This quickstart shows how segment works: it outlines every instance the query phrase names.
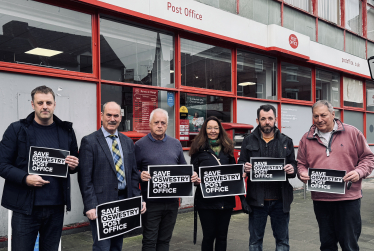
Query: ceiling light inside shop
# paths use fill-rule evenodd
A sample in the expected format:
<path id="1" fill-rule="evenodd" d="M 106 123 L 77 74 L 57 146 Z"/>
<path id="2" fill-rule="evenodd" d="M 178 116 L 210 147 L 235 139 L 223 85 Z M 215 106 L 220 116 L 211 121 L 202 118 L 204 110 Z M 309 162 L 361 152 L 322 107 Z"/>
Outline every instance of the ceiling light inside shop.
<path id="1" fill-rule="evenodd" d="M 174 73 L 174 70 L 170 70 L 170 73 Z"/>
<path id="2" fill-rule="evenodd" d="M 50 57 L 63 53 L 62 51 L 51 50 L 49 49 L 45 49 L 37 47 L 24 53 L 28 54 L 37 55 L 39 56 Z"/>
<path id="3" fill-rule="evenodd" d="M 243 82 L 238 84 L 240 86 L 256 85 L 256 83 L 252 82 Z"/>

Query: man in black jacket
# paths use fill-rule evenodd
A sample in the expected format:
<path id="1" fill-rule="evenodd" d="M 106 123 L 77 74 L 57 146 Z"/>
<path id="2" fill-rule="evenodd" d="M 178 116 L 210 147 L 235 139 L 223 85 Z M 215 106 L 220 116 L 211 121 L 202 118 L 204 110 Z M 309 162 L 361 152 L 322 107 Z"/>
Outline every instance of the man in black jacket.
<path id="1" fill-rule="evenodd" d="M 293 189 L 287 178 L 294 178 L 296 174 L 296 165 L 294 153 L 294 148 L 292 140 L 284 134 L 280 133 L 276 126 L 276 109 L 271 105 L 262 105 L 257 111 L 257 117 L 256 121 L 258 125 L 254 131 L 245 138 L 242 144 L 240 156 L 238 163 L 245 164 L 245 172 L 249 173 L 252 168 L 250 161 L 251 157 L 285 158 L 285 164 L 284 169 L 287 179 L 286 181 L 264 182 L 251 182 L 249 177 L 247 181 L 247 193 L 246 200 L 250 206 L 245 207 L 245 203 L 243 203 L 243 209 L 248 208 L 247 213 L 249 213 L 249 230 L 250 234 L 249 247 L 249 251 L 262 251 L 262 246 L 267 217 L 270 216 L 274 236 L 276 240 L 276 251 L 285 251 L 289 250 L 289 240 L 288 229 L 290 205 L 293 199 Z"/>
<path id="2" fill-rule="evenodd" d="M 30 146 L 60 149 L 70 151 L 70 155 L 66 157 L 65 161 L 68 165 L 70 174 L 76 172 L 78 165 L 78 150 L 76 138 L 70 122 L 63 122 L 53 114 L 56 105 L 54 92 L 46 86 L 41 86 L 34 89 L 31 93 L 32 100 L 31 104 L 34 110 L 27 118 L 13 123 L 7 128 L 0 143 L 0 176 L 5 179 L 2 201 L 2 206 L 13 211 L 12 224 L 12 251 L 34 251 L 34 245 L 39 231 L 40 235 L 40 250 L 58 250 L 59 243 L 62 231 L 64 215 L 64 205 L 68 206 L 67 211 L 71 210 L 70 193 L 70 178 L 68 173 L 66 178 L 28 174 L 28 166 Z"/>

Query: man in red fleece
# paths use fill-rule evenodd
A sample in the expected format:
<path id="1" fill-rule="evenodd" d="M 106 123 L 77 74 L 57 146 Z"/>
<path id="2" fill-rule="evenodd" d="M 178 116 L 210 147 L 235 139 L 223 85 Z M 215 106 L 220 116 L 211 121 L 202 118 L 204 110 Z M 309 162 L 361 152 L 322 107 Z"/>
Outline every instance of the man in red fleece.
<path id="1" fill-rule="evenodd" d="M 321 243 L 320 250 L 324 251 L 331 250 L 338 251 L 338 241 L 343 251 L 359 251 L 358 241 L 362 228 L 361 224 L 360 207 L 362 194 L 361 187 L 362 179 L 370 175 L 373 170 L 374 164 L 374 157 L 373 153 L 370 149 L 364 136 L 358 129 L 353 126 L 346 124 L 335 118 L 333 107 L 328 101 L 320 100 L 313 105 L 312 110 L 314 123 L 308 132 L 304 134 L 300 142 L 297 155 L 298 165 L 298 176 L 305 184 L 310 178 L 308 175 L 308 168 L 322 169 L 345 170 L 346 174 L 343 178 L 345 182 L 352 182 L 351 188 L 343 194 L 337 194 L 318 192 L 311 192 L 312 196 L 315 214 L 319 227 L 320 241 Z"/>

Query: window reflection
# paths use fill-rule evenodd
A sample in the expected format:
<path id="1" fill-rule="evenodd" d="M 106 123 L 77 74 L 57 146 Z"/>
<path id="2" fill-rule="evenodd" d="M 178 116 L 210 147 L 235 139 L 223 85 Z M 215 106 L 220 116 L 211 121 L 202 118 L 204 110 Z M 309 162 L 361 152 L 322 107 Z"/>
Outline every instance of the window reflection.
<path id="1" fill-rule="evenodd" d="M 0 0 L 0 61 L 37 66 L 81 72 L 92 73 L 91 24 L 91 16 L 87 14 L 77 12 L 62 8 L 40 3 L 34 1 L 18 0 Z"/>
<path id="2" fill-rule="evenodd" d="M 330 72 L 317 69 L 316 74 L 316 101 L 321 100 L 326 100 L 330 102 L 334 107 L 340 107 L 340 75 L 337 73 Z"/>
<path id="3" fill-rule="evenodd" d="M 224 48 L 201 43 L 185 39 L 181 39 L 181 73 L 182 85 L 187 86 L 227 91 L 231 91 L 231 50 Z"/>
<path id="4" fill-rule="evenodd" d="M 101 79 L 123 82 L 174 88 L 174 51 L 173 36 L 154 31 L 136 27 L 102 18 L 100 22 L 100 45 L 101 67 Z"/>
<path id="5" fill-rule="evenodd" d="M 282 76 L 282 97 L 287 98 L 299 100 L 311 101 L 311 69 L 309 68 L 291 64 L 282 62 L 281 66 Z"/>
<path id="6" fill-rule="evenodd" d="M 344 106 L 358 107 L 363 108 L 363 82 L 358 80 L 345 77 L 343 77 L 343 94 Z"/>

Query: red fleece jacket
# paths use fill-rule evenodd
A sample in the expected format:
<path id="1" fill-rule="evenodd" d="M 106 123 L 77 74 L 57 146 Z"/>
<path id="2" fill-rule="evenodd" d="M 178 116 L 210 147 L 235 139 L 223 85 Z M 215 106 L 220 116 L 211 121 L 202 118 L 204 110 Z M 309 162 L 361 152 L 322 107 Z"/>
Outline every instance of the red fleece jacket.
<path id="1" fill-rule="evenodd" d="M 316 127 L 314 124 L 307 133 L 306 132 L 300 141 L 297 155 L 298 165 L 298 175 L 301 173 L 308 172 L 308 168 L 323 169 L 345 170 L 347 173 L 355 169 L 359 174 L 361 179 L 358 182 L 352 183 L 350 190 L 346 190 L 345 194 L 335 194 L 319 192 L 311 192 L 313 200 L 320 201 L 331 201 L 354 200 L 362 197 L 361 188 L 362 179 L 370 175 L 374 167 L 374 154 L 370 149 L 364 136 L 358 129 L 353 126 L 343 123 L 339 120 L 335 120 L 339 128 L 332 135 L 331 147 L 329 157 L 326 153 L 326 147 L 322 142 L 318 136 L 314 134 Z"/>

